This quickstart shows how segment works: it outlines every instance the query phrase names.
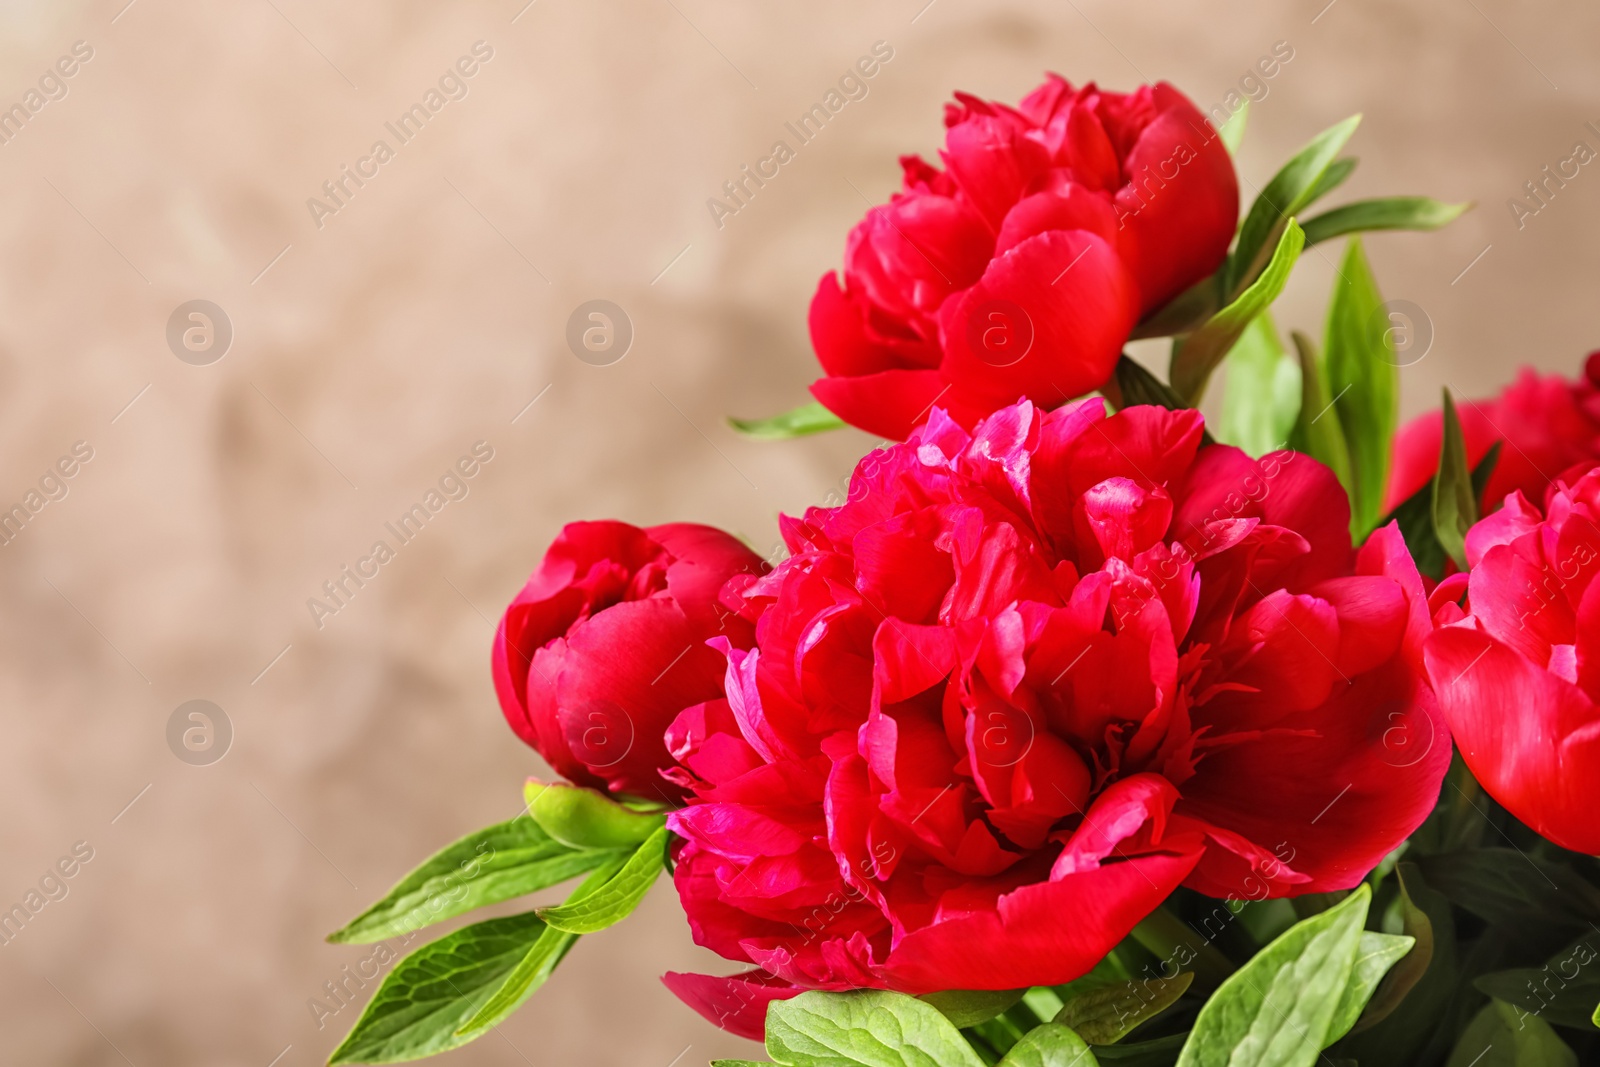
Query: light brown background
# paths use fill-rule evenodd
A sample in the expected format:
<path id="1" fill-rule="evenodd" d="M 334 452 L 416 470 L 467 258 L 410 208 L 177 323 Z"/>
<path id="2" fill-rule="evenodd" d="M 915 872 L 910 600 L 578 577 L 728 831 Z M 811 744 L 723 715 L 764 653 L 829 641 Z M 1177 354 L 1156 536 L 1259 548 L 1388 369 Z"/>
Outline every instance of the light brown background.
<path id="1" fill-rule="evenodd" d="M 92 60 L 0 155 L 0 504 L 9 507 L 77 439 L 96 456 L 12 544 L 1 549 L 0 906 L 14 902 L 79 839 L 96 857 L 0 956 L 0 1063 L 293 1066 L 321 1063 L 356 1014 L 350 1008 L 318 1031 L 306 1001 L 366 951 L 320 941 L 435 846 L 517 810 L 520 777 L 543 769 L 501 723 L 487 669 L 492 622 L 563 522 L 584 517 L 710 521 L 770 546 L 777 512 L 821 499 L 870 441 L 853 432 L 779 445 L 739 441 L 720 420 L 789 407 L 813 375 L 803 316 L 818 275 L 838 263 L 848 227 L 897 180 L 896 155 L 937 147 L 942 103 L 956 87 L 1013 101 L 1049 68 L 1118 88 L 1165 77 L 1209 108 L 1280 38 L 1296 50 L 1251 119 L 1240 169 L 1257 186 L 1303 140 L 1352 111 L 1366 111 L 1351 194 L 1424 192 L 1481 206 L 1440 236 L 1379 236 L 1368 246 L 1386 292 L 1425 307 L 1437 333 L 1432 353 L 1404 375 L 1408 412 L 1434 402 L 1441 382 L 1473 394 L 1496 387 L 1520 361 L 1569 370 L 1600 335 L 1593 308 L 1600 174 L 1586 171 L 1519 233 L 1504 202 L 1600 119 L 1600 16 L 1591 5 L 1472 0 L 1255 4 L 1065 2 L 715 3 L 710 0 L 540 1 L 314 3 L 309 0 L 35 0 L 0 13 L 0 103 L 9 104 L 79 38 L 95 48 Z M 755 1050 L 704 1025 L 657 984 L 661 970 L 722 965 L 692 946 L 669 887 L 660 886 L 626 925 L 583 941 L 547 988 L 495 1035 L 449 1059 L 458 1064 L 690 1064 Z M 496 453 L 473 487 L 319 632 L 304 604 L 479 438 Z M 882 74 L 743 211 L 717 230 L 704 203 L 880 38 L 896 50 Z M 304 203 L 480 38 L 496 50 L 469 89 L 319 231 Z M 562 340 L 568 313 L 596 296 L 622 304 L 638 332 L 627 358 L 603 369 L 577 361 Z M 207 368 L 180 363 L 163 340 L 168 314 L 196 296 L 222 304 L 236 331 L 227 358 Z M 163 731 L 175 706 L 197 696 L 224 707 L 236 737 L 221 763 L 191 768 L 172 756 Z M 1279 321 L 1318 331 L 1335 247 L 1302 265 Z"/>

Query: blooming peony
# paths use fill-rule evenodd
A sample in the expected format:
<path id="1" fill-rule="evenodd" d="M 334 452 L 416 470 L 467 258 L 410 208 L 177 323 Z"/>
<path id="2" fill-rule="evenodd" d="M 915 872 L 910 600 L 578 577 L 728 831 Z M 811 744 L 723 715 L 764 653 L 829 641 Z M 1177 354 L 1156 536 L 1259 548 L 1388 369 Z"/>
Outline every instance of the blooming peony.
<path id="1" fill-rule="evenodd" d="M 1448 600 L 1441 609 L 1442 626 L 1426 643 L 1426 661 L 1444 713 L 1465 762 L 1490 795 L 1530 827 L 1563 847 L 1600 856 L 1600 524 L 1600 466 L 1552 484 L 1543 514 L 1518 492 L 1468 533 L 1466 548 L 1470 569 L 1465 613 Z"/>
<path id="2" fill-rule="evenodd" d="M 688 805 L 668 817 L 682 844 L 674 878 L 696 942 L 757 969 L 729 978 L 669 973 L 667 984 L 710 1019 L 758 1037 L 766 1002 L 804 988 L 1009 989 L 1079 977 L 1181 884 L 1214 896 L 1255 899 L 1352 887 L 1422 821 L 1435 801 L 1451 751 L 1422 675 L 1422 643 L 1432 627 L 1422 583 L 1393 525 L 1352 551 L 1347 498 L 1332 473 L 1308 457 L 1285 451 L 1256 460 L 1232 447 L 1203 447 L 1199 413 L 1137 406 L 1107 418 L 1097 398 L 1045 413 L 1026 401 L 998 410 L 969 433 L 939 408 L 908 442 L 868 455 L 857 468 L 846 504 L 783 520 L 791 556 L 766 576 L 732 579 L 722 596 L 756 624 L 754 649 L 717 641 L 727 658 L 726 698 L 688 708 L 667 732 Z"/>
<path id="3" fill-rule="evenodd" d="M 1136 320 L 1216 269 L 1233 238 L 1239 207 L 1236 177 L 1226 149 L 1193 103 L 1165 82 L 1123 95 L 1072 85 L 1053 75 L 1015 108 L 962 94 L 947 110 L 943 171 L 915 156 L 903 157 L 904 185 L 887 206 L 873 208 L 849 236 L 843 282 L 832 271 L 822 279 L 810 311 L 811 338 L 826 375 L 811 387 L 816 398 L 846 421 L 873 432 L 902 440 L 936 402 L 964 426 L 1024 396 L 1049 407 L 1097 388 L 1107 379 Z"/>
<path id="4" fill-rule="evenodd" d="M 1552 480 L 1573 466 L 1600 461 L 1600 354 L 1599 350 L 1588 357 L 1583 378 L 1574 382 L 1556 374 L 1542 378 L 1526 368 L 1515 383 L 1493 400 L 1461 403 L 1458 408 L 1469 462 L 1475 468 L 1496 441 L 1505 442 L 1483 499 L 1485 503 L 1497 503 L 1513 492 L 1521 492 L 1528 500 L 1540 501 Z M 1436 410 L 1403 427 L 1394 442 L 1394 464 L 1388 496 L 1391 509 L 1431 481 L 1438 466 L 1443 418 Z"/>
<path id="5" fill-rule="evenodd" d="M 512 729 L 562 775 L 579 784 L 657 799 L 676 799 L 679 791 L 658 772 L 669 760 L 661 737 L 665 728 L 685 707 L 722 696 L 722 659 L 704 643 L 717 636 L 746 648 L 751 641 L 750 625 L 718 604 L 718 590 L 733 574 L 760 570 L 761 560 L 738 540 L 714 527 L 675 523 L 646 529 L 611 521 L 568 524 L 550 547 L 542 563 L 506 611 L 496 635 L 492 670 L 501 707 Z"/>

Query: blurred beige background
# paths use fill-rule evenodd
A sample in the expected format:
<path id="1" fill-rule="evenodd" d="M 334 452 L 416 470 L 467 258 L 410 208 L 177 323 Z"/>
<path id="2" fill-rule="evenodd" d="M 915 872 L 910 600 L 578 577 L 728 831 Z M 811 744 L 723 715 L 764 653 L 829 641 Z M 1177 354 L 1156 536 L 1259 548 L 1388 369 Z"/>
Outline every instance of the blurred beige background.
<path id="1" fill-rule="evenodd" d="M 321 941 L 437 845 L 517 811 L 520 779 L 543 768 L 501 723 L 487 669 L 492 622 L 565 520 L 710 521 L 770 547 L 777 513 L 821 499 L 870 441 L 853 432 L 776 445 L 738 440 L 721 420 L 791 407 L 813 375 L 804 314 L 818 275 L 840 262 L 846 229 L 895 185 L 898 153 L 934 150 L 952 89 L 1015 101 L 1047 68 L 1121 89 L 1164 77 L 1209 109 L 1280 39 L 1295 51 L 1251 117 L 1240 171 L 1258 186 L 1299 143 L 1351 111 L 1368 115 L 1352 146 L 1363 164 L 1344 195 L 1421 192 L 1480 206 L 1443 234 L 1376 236 L 1368 246 L 1386 293 L 1425 308 L 1436 332 L 1432 352 L 1404 374 L 1408 413 L 1434 402 L 1442 382 L 1473 394 L 1496 388 L 1519 362 L 1572 371 L 1600 335 L 1594 309 L 1600 176 L 1586 169 L 1519 231 L 1505 202 L 1600 123 L 1600 12 L 1590 5 L 1474 0 L 1252 4 L 1073 2 L 717 3 L 706 0 L 313 3 L 308 0 L 11 0 L 0 9 L 0 107 L 11 106 L 81 40 L 94 54 L 0 151 L 0 504 L 9 509 L 79 440 L 94 456 L 0 554 L 4 718 L 0 744 L 0 906 L 17 902 L 80 840 L 94 856 L 0 953 L 0 1063 L 284 1067 L 320 1064 L 356 1016 L 351 1007 L 319 1029 L 307 1001 L 370 950 Z M 686 1064 L 755 1051 L 682 1009 L 656 980 L 662 970 L 726 966 L 694 948 L 665 883 L 627 924 L 583 941 L 550 984 L 494 1036 L 448 1057 L 449 1064 Z M 744 209 L 717 229 L 705 204 L 879 39 L 895 50 L 879 76 Z M 341 611 L 316 629 L 305 603 L 481 439 L 494 461 Z M 494 51 L 455 99 L 318 228 L 306 205 L 414 102 L 478 40 Z M 624 360 L 601 368 L 574 359 L 563 338 L 573 308 L 598 297 L 626 308 L 637 334 Z M 165 324 L 177 305 L 199 297 L 225 308 L 234 335 L 225 359 L 194 367 L 168 350 Z M 168 716 L 191 698 L 224 708 L 235 737 L 221 762 L 191 767 L 168 750 Z M 1335 251 L 1304 260 L 1278 321 L 1318 331 Z"/>

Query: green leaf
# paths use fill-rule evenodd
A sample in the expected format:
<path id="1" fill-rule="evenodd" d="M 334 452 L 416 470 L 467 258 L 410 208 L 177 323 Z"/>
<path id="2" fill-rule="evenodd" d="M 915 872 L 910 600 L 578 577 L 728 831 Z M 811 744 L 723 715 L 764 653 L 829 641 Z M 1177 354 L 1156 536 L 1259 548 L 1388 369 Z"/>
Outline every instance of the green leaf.
<path id="1" fill-rule="evenodd" d="M 1244 136 L 1248 117 L 1249 99 L 1242 100 L 1239 109 L 1231 114 L 1217 131 L 1231 157 L 1237 154 L 1238 148 Z"/>
<path id="2" fill-rule="evenodd" d="M 811 991 L 769 1004 L 766 1027 L 766 1049 L 774 1061 L 794 1067 L 983 1067 L 981 1060 L 955 1027 L 940 1011 L 916 998 L 878 989 L 837 993 Z"/>
<path id="3" fill-rule="evenodd" d="M 1020 989 L 1007 991 L 968 991 L 956 990 L 936 992 L 921 995 L 918 999 L 935 1007 L 959 1029 L 969 1027 L 994 1018 L 1021 1001 L 1027 990 Z"/>
<path id="4" fill-rule="evenodd" d="M 1384 230 L 1432 231 L 1447 225 L 1471 207 L 1471 203 L 1448 204 L 1431 198 L 1402 196 L 1356 201 L 1311 218 L 1304 225 L 1307 247 L 1347 234 Z"/>
<path id="5" fill-rule="evenodd" d="M 558 906 L 540 909 L 538 913 L 545 923 L 555 929 L 576 934 L 593 933 L 615 924 L 631 913 L 644 898 L 665 865 L 670 833 L 663 825 L 646 839 L 612 878 L 592 893 Z"/>
<path id="6" fill-rule="evenodd" d="M 1073 989 L 1052 1021 L 1068 1026 L 1088 1043 L 1094 1045 L 1114 1045 L 1144 1022 L 1156 1016 L 1178 1001 L 1194 980 L 1193 972 L 1185 972 L 1172 979 L 1160 977 L 1135 981 L 1108 983 L 1079 990 Z"/>
<path id="7" fill-rule="evenodd" d="M 1345 182 L 1357 167 L 1358 159 L 1351 157 L 1337 158 L 1328 166 L 1305 199 L 1305 207 L 1315 202 Z"/>
<path id="8" fill-rule="evenodd" d="M 1448 899 L 1428 885 L 1416 863 L 1402 861 L 1397 868 L 1403 931 L 1418 940 L 1416 948 L 1396 965 L 1369 1005 L 1369 1012 L 1334 1050 L 1338 1055 L 1356 1059 L 1365 1067 L 1411 1067 L 1443 1057 L 1458 1030 L 1465 1024 L 1464 1004 L 1458 997 L 1461 987 L 1453 909 Z M 1404 1000 L 1404 1011 L 1394 1010 Z"/>
<path id="9" fill-rule="evenodd" d="M 1462 1033 L 1447 1063 L 1447 1067 L 1578 1067 L 1579 1059 L 1541 1018 L 1524 1013 L 1503 1001 L 1494 1000 L 1477 1014 Z"/>
<path id="10" fill-rule="evenodd" d="M 1178 1061 L 1178 1067 L 1305 1067 L 1316 1063 L 1344 1001 L 1370 899 L 1370 889 L 1364 883 L 1337 906 L 1302 921 L 1256 955 L 1218 988 L 1201 1010 Z"/>
<path id="11" fill-rule="evenodd" d="M 1427 889 L 1415 864 L 1396 864 L 1402 932 L 1414 945 L 1392 966 L 1352 1029 L 1358 1031 L 1372 1027 L 1391 1015 L 1429 972 L 1434 961 L 1435 935 L 1434 924 L 1426 909 L 1416 901 L 1413 894 L 1422 891 L 1430 895 L 1435 908 L 1448 914 L 1449 904 L 1442 896 Z M 1442 959 L 1440 964 L 1453 966 L 1453 959 Z"/>
<path id="12" fill-rule="evenodd" d="M 456 1027 L 489 998 L 545 930 L 544 924 L 530 913 L 468 925 L 407 955 L 386 977 L 348 1035 L 330 1057 L 330 1064 L 361 1063 L 377 1064 L 401 1062 L 433 1055 L 464 1044 L 471 1039 L 457 1036 Z"/>
<path id="13" fill-rule="evenodd" d="M 664 825 L 665 818 L 662 814 L 636 812 L 598 791 L 565 783 L 547 784 L 529 778 L 524 787 L 525 802 L 532 817 L 552 838 L 573 848 L 588 849 L 634 849 Z"/>
<path id="14" fill-rule="evenodd" d="M 609 853 L 591 850 L 575 850 L 553 839 L 525 814 L 470 834 L 435 854 L 395 885 L 385 897 L 326 939 L 336 943 L 370 943 L 403 934 L 489 904 L 511 899 L 567 880 L 594 868 L 605 861 Z"/>
<path id="15" fill-rule="evenodd" d="M 1144 1041 L 1121 1043 L 1109 1046 L 1097 1046 L 1094 1051 L 1101 1067 L 1173 1067 L 1187 1038 L 1188 1033 L 1180 1033 Z"/>
<path id="16" fill-rule="evenodd" d="M 723 1059 L 711 1061 L 711 1067 L 771 1067 L 770 1061 L 755 1061 Z"/>
<path id="17" fill-rule="evenodd" d="M 578 939 L 578 935 L 546 926 L 538 940 L 528 948 L 489 998 L 481 1003 L 457 1028 L 456 1035 L 465 1041 L 478 1037 L 507 1017 L 542 985 Z M 609 883 L 624 863 L 620 858 L 614 858 L 592 874 L 568 897 L 569 905 L 592 895 Z"/>
<path id="18" fill-rule="evenodd" d="M 1351 481 L 1349 452 L 1336 404 L 1330 389 L 1325 362 L 1319 358 L 1314 344 L 1302 333 L 1295 331 L 1291 335 L 1299 358 L 1302 384 L 1302 403 L 1291 441 L 1294 448 L 1311 456 L 1329 467 L 1347 491 Z"/>
<path id="19" fill-rule="evenodd" d="M 1331 1044 L 1349 1032 L 1358 1020 L 1384 977 L 1396 963 L 1410 952 L 1415 944 L 1415 938 L 1362 930 L 1350 976 L 1324 1044 Z"/>
<path id="20" fill-rule="evenodd" d="M 1302 397 L 1301 368 L 1283 347 L 1269 311 L 1255 317 L 1227 355 L 1223 409 L 1217 429 L 1217 439 L 1240 448 L 1254 458 L 1286 447 L 1300 409 Z"/>
<path id="21" fill-rule="evenodd" d="M 748 420 L 731 417 L 727 420 L 732 428 L 745 436 L 765 440 L 782 440 L 842 428 L 848 424 L 819 403 L 814 401 L 799 406 L 789 411 L 769 418 Z"/>
<path id="22" fill-rule="evenodd" d="M 1439 468 L 1433 481 L 1432 510 L 1434 530 L 1440 544 L 1462 572 L 1468 569 L 1464 545 L 1465 536 L 1478 517 L 1478 504 L 1473 489 L 1462 430 L 1450 390 L 1443 391 L 1443 435 Z"/>
<path id="23" fill-rule="evenodd" d="M 1480 848 L 1424 858 L 1419 864 L 1429 883 L 1462 908 L 1488 921 L 1523 930 L 1533 923 L 1578 930 L 1600 921 L 1600 890 L 1570 866 L 1535 857 L 1511 848 Z"/>
<path id="24" fill-rule="evenodd" d="M 1382 520 L 1381 525 L 1386 525 L 1391 521 L 1398 522 L 1407 546 L 1421 573 L 1437 581 L 1442 578 L 1449 558 L 1435 531 L 1433 519 L 1433 484 L 1431 480 Z M 1473 490 L 1480 501 L 1498 461 L 1504 443 L 1497 441 L 1474 470 L 1472 480 Z"/>
<path id="25" fill-rule="evenodd" d="M 1383 301 L 1358 238 L 1349 240 L 1330 303 L 1325 338 L 1325 355 L 1329 388 L 1333 393 L 1350 460 L 1353 539 L 1358 543 L 1378 525 L 1387 491 L 1393 441 L 1399 420 L 1399 369 Z"/>
<path id="26" fill-rule="evenodd" d="M 1255 317 L 1268 308 L 1281 292 L 1303 247 L 1304 235 L 1297 222 L 1290 217 L 1265 269 L 1242 293 L 1184 340 L 1174 353 L 1171 372 L 1172 385 L 1177 394 L 1191 404 L 1197 403 L 1210 376 Z"/>
<path id="27" fill-rule="evenodd" d="M 1322 132 L 1284 165 L 1257 197 L 1241 226 L 1234 252 L 1229 259 L 1225 292 L 1234 294 L 1252 283 L 1269 248 L 1282 243 L 1279 237 L 1290 218 L 1299 214 L 1310 203 L 1333 186 L 1321 184 L 1325 174 L 1360 122 L 1359 113 Z"/>
<path id="28" fill-rule="evenodd" d="M 1559 952 L 1543 968 L 1525 967 L 1497 971 L 1478 977 L 1473 983 L 1479 991 L 1541 1017 L 1552 1024 L 1587 1030 L 1594 1029 L 1595 1004 L 1600 1003 L 1600 976 L 1591 965 L 1600 955 L 1596 950 L 1597 936 L 1591 932 Z"/>
<path id="29" fill-rule="evenodd" d="M 998 1067 L 1098 1067 L 1098 1061 L 1080 1035 L 1065 1025 L 1058 1023 L 1045 1023 L 1024 1035 L 999 1062 Z"/>
<path id="30" fill-rule="evenodd" d="M 1221 306 L 1221 269 L 1192 285 L 1167 303 L 1154 310 L 1133 329 L 1130 340 L 1187 334 L 1205 323 Z"/>

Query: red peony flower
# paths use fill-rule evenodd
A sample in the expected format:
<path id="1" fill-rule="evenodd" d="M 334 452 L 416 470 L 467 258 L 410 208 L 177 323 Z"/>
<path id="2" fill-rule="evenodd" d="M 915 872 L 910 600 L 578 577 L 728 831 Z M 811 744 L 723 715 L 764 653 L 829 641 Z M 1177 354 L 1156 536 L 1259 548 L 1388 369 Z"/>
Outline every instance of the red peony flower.
<path id="1" fill-rule="evenodd" d="M 733 574 L 760 571 L 761 560 L 733 536 L 704 525 L 672 524 L 642 529 L 619 521 L 567 524 L 547 552 L 542 564 L 504 613 L 493 648 L 493 674 L 502 709 L 513 730 L 562 775 L 575 783 L 658 799 L 677 799 L 680 790 L 660 776 L 660 768 L 670 764 L 662 732 L 685 707 L 722 696 L 723 657 L 705 644 L 717 636 L 743 649 L 751 644 L 751 625 L 718 603 L 718 591 Z"/>
<path id="2" fill-rule="evenodd" d="M 1531 828 L 1565 848 L 1600 856 L 1600 525 L 1600 466 L 1555 481 L 1543 514 L 1520 493 L 1513 493 L 1499 510 L 1477 523 L 1467 535 L 1468 564 L 1466 612 L 1447 600 L 1440 611 L 1441 628 L 1426 642 L 1426 661 L 1441 707 L 1465 762 L 1491 796 Z"/>
<path id="3" fill-rule="evenodd" d="M 1483 499 L 1486 507 L 1518 491 L 1530 500 L 1541 500 L 1552 480 L 1575 465 L 1600 460 L 1600 350 L 1587 358 L 1584 378 L 1574 383 L 1558 375 L 1541 378 L 1529 368 L 1496 399 L 1459 404 L 1458 411 L 1470 464 L 1475 467 L 1497 440 L 1505 443 Z M 1442 432 L 1442 415 L 1437 410 L 1408 423 L 1396 437 L 1388 500 L 1391 509 L 1431 481 L 1438 466 Z"/>
<path id="4" fill-rule="evenodd" d="M 1219 266 L 1235 231 L 1239 204 L 1236 177 L 1226 148 L 1191 101 L 1165 82 L 1126 94 L 1100 92 L 1092 83 L 1078 90 L 1054 74 L 1015 108 L 962 94 L 947 109 L 943 171 L 914 156 L 903 157 L 904 187 L 887 206 L 875 207 L 849 236 L 843 285 L 832 271 L 823 278 L 810 310 L 810 336 L 826 375 L 812 386 L 813 395 L 842 419 L 869 431 L 902 440 L 936 402 L 964 426 L 1023 396 L 1047 407 L 1098 388 L 1108 377 L 1135 322 Z"/>
<path id="5" fill-rule="evenodd" d="M 1109 418 L 1095 398 L 1045 414 L 1026 402 L 998 410 L 969 435 L 939 408 L 908 442 L 868 455 L 856 470 L 847 503 L 783 521 L 791 556 L 764 578 L 735 578 L 723 594 L 757 624 L 754 650 L 727 645 L 727 698 L 685 710 L 667 733 L 688 805 L 668 817 L 683 844 L 674 877 L 697 943 L 759 969 L 730 979 L 669 973 L 667 985 L 714 1022 L 759 1037 L 766 1002 L 804 988 L 1005 989 L 1064 982 L 1082 975 L 1181 883 L 1214 897 L 1261 898 L 1352 887 L 1429 814 L 1450 756 L 1422 675 L 1422 643 L 1431 626 L 1423 585 L 1394 525 L 1352 552 L 1347 497 L 1328 469 L 1289 451 L 1254 460 L 1235 447 L 1202 447 L 1199 413 L 1136 406 Z"/>

